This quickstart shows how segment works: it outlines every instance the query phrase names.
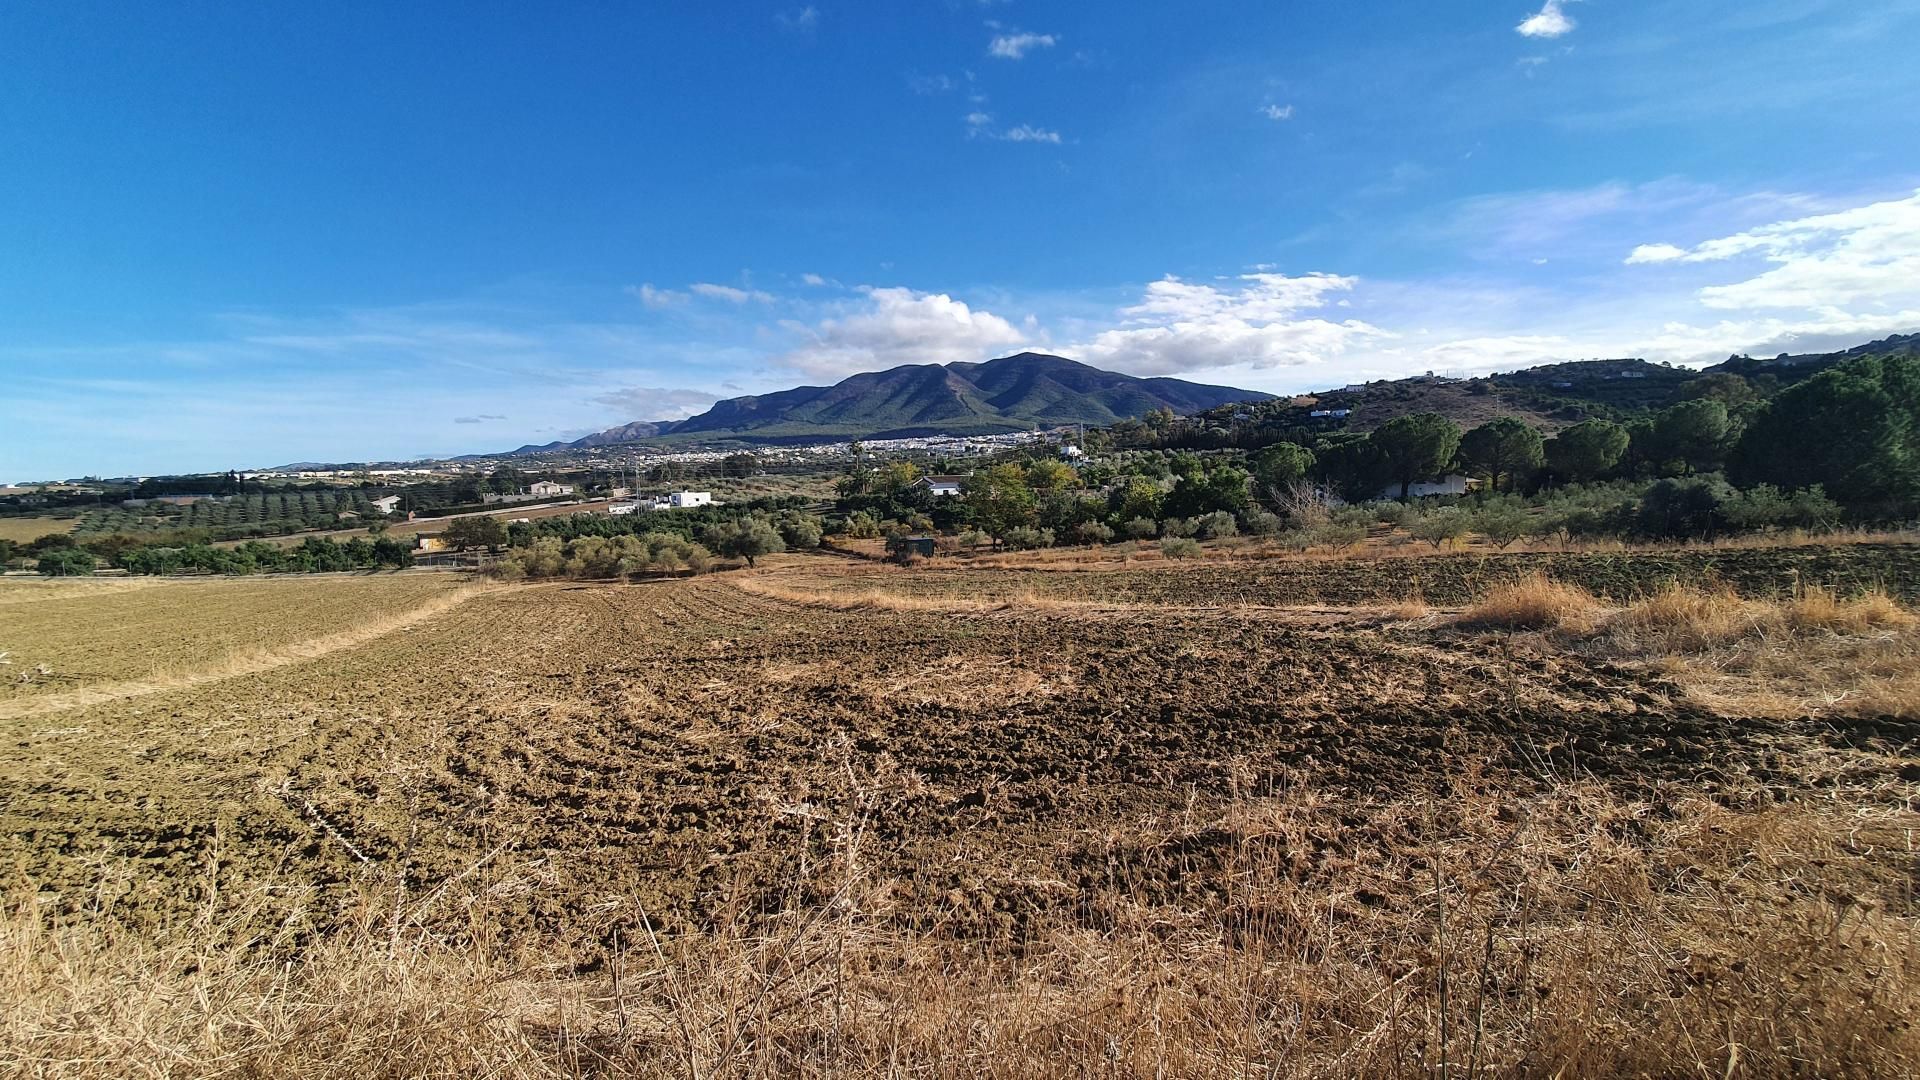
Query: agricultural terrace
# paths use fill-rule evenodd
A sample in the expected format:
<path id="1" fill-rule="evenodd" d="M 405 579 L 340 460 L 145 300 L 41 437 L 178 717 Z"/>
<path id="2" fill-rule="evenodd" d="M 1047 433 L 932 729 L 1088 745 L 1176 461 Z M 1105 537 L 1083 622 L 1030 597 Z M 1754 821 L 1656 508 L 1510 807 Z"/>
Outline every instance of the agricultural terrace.
<path id="1" fill-rule="evenodd" d="M 1914 547 L 1864 544 L 1676 552 L 1188 561 L 1065 569 L 947 561 L 903 569 L 830 552 L 765 556 L 757 569 L 675 579 L 450 586 L 421 574 L 247 582 L 60 582 L 0 592 L 0 648 L 78 682 L 0 697 L 0 854 L 9 869 L 0 1055 L 48 1076 L 144 1070 L 175 1075 L 817 1076 L 1910 1075 L 1920 1070 L 1920 975 L 1914 882 L 1920 661 Z"/>

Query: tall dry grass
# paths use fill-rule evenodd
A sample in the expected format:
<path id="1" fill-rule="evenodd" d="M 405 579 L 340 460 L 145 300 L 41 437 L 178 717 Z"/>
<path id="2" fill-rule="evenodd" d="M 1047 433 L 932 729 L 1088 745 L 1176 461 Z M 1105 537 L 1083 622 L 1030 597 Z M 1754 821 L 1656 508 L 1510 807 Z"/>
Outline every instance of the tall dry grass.
<path id="1" fill-rule="evenodd" d="M 1836 789 L 1833 798 L 1787 805 L 1661 790 L 1639 801 L 1577 779 L 1525 796 L 1472 770 L 1443 798 L 1356 802 L 1298 788 L 1053 842 L 1105 854 L 1104 868 L 1079 882 L 987 880 L 979 887 L 1053 900 L 1018 941 L 950 932 L 947 904 L 903 911 L 902 887 L 863 870 L 868 823 L 853 811 L 824 826 L 838 838 L 810 905 L 757 916 L 746 903 L 722 912 L 706 933 L 664 938 L 629 900 L 627 931 L 569 951 L 496 940 L 483 888 L 446 902 L 466 918 L 430 935 L 368 906 L 345 930 L 306 943 L 209 917 L 169 935 L 137 935 L 105 925 L 50 926 L 28 898 L 0 926 L 0 1059 L 37 1076 L 454 1077 L 933 1077 L 1898 1076 L 1920 1072 L 1920 931 L 1911 894 L 1911 791 Z"/>
<path id="2" fill-rule="evenodd" d="M 1681 687 L 1694 701 L 1725 713 L 1768 716 L 1885 716 L 1920 720 L 1920 617 L 1876 588 L 1852 596 L 1810 585 L 1779 601 L 1744 597 L 1725 586 L 1674 585 L 1622 607 L 1610 606 L 1577 588 L 1537 577 L 1490 589 L 1456 620 L 1468 628 L 1542 631 L 1551 640 L 1585 654 L 1646 664 Z"/>

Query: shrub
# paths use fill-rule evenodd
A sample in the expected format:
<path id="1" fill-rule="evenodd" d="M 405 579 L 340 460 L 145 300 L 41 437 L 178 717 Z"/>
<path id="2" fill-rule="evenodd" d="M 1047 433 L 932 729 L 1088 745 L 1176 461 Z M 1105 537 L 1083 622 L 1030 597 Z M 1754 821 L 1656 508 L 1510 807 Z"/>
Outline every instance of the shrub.
<path id="1" fill-rule="evenodd" d="M 1129 539 L 1138 540 L 1150 539 L 1157 535 L 1159 527 L 1155 521 L 1147 518 L 1135 518 L 1125 522 L 1120 532 Z"/>
<path id="2" fill-rule="evenodd" d="M 1502 550 L 1527 534 L 1532 524 L 1530 516 L 1518 505 L 1502 504 L 1486 507 L 1473 516 L 1472 527 Z"/>
<path id="3" fill-rule="evenodd" d="M 1170 517 L 1160 523 L 1160 535 L 1165 538 L 1184 538 L 1192 536 L 1194 529 L 1194 524 L 1191 520 L 1177 517 Z"/>
<path id="4" fill-rule="evenodd" d="M 1245 533 L 1255 536 L 1271 536 L 1278 533 L 1282 526 L 1281 518 L 1276 514 L 1257 508 L 1250 508 L 1241 514 L 1241 527 Z"/>
<path id="5" fill-rule="evenodd" d="M 1232 537 L 1238 535 L 1238 526 L 1233 514 L 1223 510 L 1218 510 L 1193 519 L 1193 533 L 1201 539 L 1219 539 Z"/>
<path id="6" fill-rule="evenodd" d="M 1344 550 L 1360 543 L 1366 538 L 1367 530 L 1363 525 L 1330 523 L 1311 530 L 1308 535 L 1312 545 L 1328 547 L 1337 550 Z"/>
<path id="7" fill-rule="evenodd" d="M 1074 535 L 1080 543 L 1090 545 L 1105 544 L 1111 541 L 1115 535 L 1112 528 L 1100 522 L 1084 522 L 1074 527 Z"/>
<path id="8" fill-rule="evenodd" d="M 1468 533 L 1471 525 L 1468 516 L 1455 508 L 1449 507 L 1434 512 L 1422 515 L 1409 526 L 1409 531 L 1415 538 L 1429 543 L 1437 550 Z"/>
<path id="9" fill-rule="evenodd" d="M 1055 538 L 1051 529 L 1039 529 L 1029 526 L 1016 526 L 1007 530 L 1002 539 L 1008 547 L 1017 550 L 1035 549 L 1053 546 Z"/>
<path id="10" fill-rule="evenodd" d="M 989 542 L 990 538 L 979 529 L 969 528 L 960 532 L 955 539 L 959 545 L 969 548 L 976 548 Z"/>
<path id="11" fill-rule="evenodd" d="M 77 548 L 67 547 L 49 550 L 39 557 L 36 568 L 40 574 L 52 576 L 70 576 L 91 575 L 97 566 L 93 554 Z"/>
<path id="12" fill-rule="evenodd" d="M 1183 559 L 1199 555 L 1202 550 L 1200 544 L 1192 539 L 1181 537 L 1170 537 L 1161 541 L 1160 548 L 1165 556 L 1174 559 Z"/>

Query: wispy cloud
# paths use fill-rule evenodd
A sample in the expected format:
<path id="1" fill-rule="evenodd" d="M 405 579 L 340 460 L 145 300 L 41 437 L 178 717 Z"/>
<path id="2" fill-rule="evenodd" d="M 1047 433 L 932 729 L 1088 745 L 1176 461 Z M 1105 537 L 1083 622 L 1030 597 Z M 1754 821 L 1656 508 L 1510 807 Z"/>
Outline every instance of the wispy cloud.
<path id="1" fill-rule="evenodd" d="M 684 303 L 688 298 L 687 293 L 657 288 L 650 283 L 644 283 L 638 286 L 628 286 L 625 291 L 639 300 L 647 308 L 657 310 L 668 308 Z"/>
<path id="2" fill-rule="evenodd" d="M 1541 10 L 1529 16 L 1516 26 L 1516 31 L 1523 36 L 1535 38 L 1558 38 L 1572 31 L 1578 24 L 1565 13 L 1563 6 L 1564 0 L 1546 0 Z"/>
<path id="3" fill-rule="evenodd" d="M 796 10 L 775 13 L 774 20 L 782 29 L 795 32 L 810 32 L 816 28 L 820 19 L 820 13 L 814 6 L 808 5 Z"/>
<path id="4" fill-rule="evenodd" d="M 1032 142 L 1058 145 L 1063 141 L 1059 132 L 1035 127 L 1030 125 L 1022 124 L 1002 131 L 997 137 L 1001 140 L 1015 142 Z"/>
<path id="5" fill-rule="evenodd" d="M 505 415 L 489 414 L 479 414 L 471 416 L 460 416 L 453 419 L 453 423 L 465 425 L 478 424 L 489 422 L 503 421 L 507 419 Z"/>
<path id="6" fill-rule="evenodd" d="M 702 391 L 673 388 L 647 387 L 624 387 L 594 396 L 591 401 L 631 420 L 672 420 L 685 418 L 706 410 L 719 399 L 716 395 Z"/>
<path id="7" fill-rule="evenodd" d="M 1277 121 L 1283 121 L 1290 120 L 1294 115 L 1295 110 L 1292 104 L 1283 105 L 1267 104 L 1258 109 L 1260 113 L 1270 120 Z"/>
<path id="8" fill-rule="evenodd" d="M 761 290 L 745 289 L 722 284 L 701 282 L 692 284 L 688 288 L 691 293 L 710 299 L 714 299 L 736 304 L 744 304 L 750 302 L 769 304 L 775 301 L 774 295 Z"/>
<path id="9" fill-rule="evenodd" d="M 1057 41 L 1055 35 L 1024 32 L 997 35 L 991 39 L 987 54 L 998 59 L 1020 60 L 1033 50 L 1053 47 Z"/>

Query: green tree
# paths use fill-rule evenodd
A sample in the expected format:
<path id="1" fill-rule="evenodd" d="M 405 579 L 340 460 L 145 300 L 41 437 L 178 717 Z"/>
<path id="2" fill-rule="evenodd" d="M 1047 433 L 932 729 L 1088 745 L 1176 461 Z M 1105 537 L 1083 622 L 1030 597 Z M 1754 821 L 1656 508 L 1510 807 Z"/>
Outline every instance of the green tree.
<path id="1" fill-rule="evenodd" d="M 40 574 L 52 576 L 69 576 L 92 575 L 96 566 L 95 557 L 87 551 L 72 547 L 49 549 L 38 558 L 36 568 Z"/>
<path id="2" fill-rule="evenodd" d="M 1517 474 L 1536 470 L 1544 462 L 1543 439 L 1538 430 L 1515 417 L 1498 417 L 1465 433 L 1460 440 L 1457 454 L 1471 473 L 1488 478 L 1492 490 L 1500 491 L 1503 477 L 1510 489 Z"/>
<path id="3" fill-rule="evenodd" d="M 1253 475 L 1261 490 L 1280 489 L 1305 478 L 1311 473 L 1316 463 L 1314 453 L 1294 443 L 1281 442 L 1270 446 L 1256 454 L 1251 462 Z"/>
<path id="4" fill-rule="evenodd" d="M 1753 420 L 1741 437 L 1729 471 L 1739 484 L 1766 482 L 1787 490 L 1821 485 L 1827 496 L 1856 511 L 1886 518 L 1908 517 L 1920 511 L 1920 356 L 1856 359 L 1780 392 Z"/>
<path id="5" fill-rule="evenodd" d="M 742 518 L 709 527 L 702 538 L 706 545 L 723 556 L 744 558 L 749 568 L 754 567 L 757 557 L 785 551 L 786 545 L 778 529 L 765 518 L 755 516 Z"/>
<path id="6" fill-rule="evenodd" d="M 1377 451 L 1389 478 L 1400 485 L 1400 500 L 1407 501 L 1412 483 L 1436 477 L 1450 464 L 1460 444 L 1461 431 L 1454 423 L 1437 413 L 1425 412 L 1395 418 L 1382 425 L 1367 438 Z"/>
<path id="7" fill-rule="evenodd" d="M 1716 372 L 1699 376 L 1685 385 L 1683 392 L 1686 399 L 1717 400 L 1730 409 L 1738 409 L 1757 403 L 1761 396 L 1747 379 L 1738 374 L 1729 372 Z"/>
<path id="8" fill-rule="evenodd" d="M 974 523 L 996 539 L 1004 539 L 1011 529 L 1031 525 L 1035 519 L 1036 497 L 1026 480 L 1025 473 L 1017 464 L 1008 463 L 994 466 L 967 477 L 963 494 L 965 505 Z"/>
<path id="9" fill-rule="evenodd" d="M 745 478 L 753 475 L 758 466 L 758 457 L 751 453 L 737 453 L 726 456 L 721 462 L 723 475 L 732 478 Z"/>
<path id="10" fill-rule="evenodd" d="M 1625 428 L 1606 420 L 1590 420 L 1568 427 L 1544 444 L 1545 458 L 1555 472 L 1568 481 L 1577 482 L 1589 481 L 1609 472 L 1619 464 L 1629 445 L 1629 435 Z"/>
<path id="11" fill-rule="evenodd" d="M 1653 417 L 1651 432 L 1651 458 L 1663 472 L 1707 472 L 1719 468 L 1724 461 L 1731 438 L 1739 432 L 1724 403 L 1717 400 L 1702 399 L 1683 402 L 1661 411 Z"/>
<path id="12" fill-rule="evenodd" d="M 509 539 L 506 525 L 497 517 L 488 514 L 452 519 L 442 534 L 445 541 L 452 548 L 463 551 L 475 547 L 499 548 L 507 544 Z"/>
<path id="13" fill-rule="evenodd" d="M 1036 494 L 1041 495 L 1067 490 L 1079 486 L 1080 478 L 1073 468 L 1056 459 L 1044 458 L 1029 464 L 1025 471 L 1026 481 Z"/>

